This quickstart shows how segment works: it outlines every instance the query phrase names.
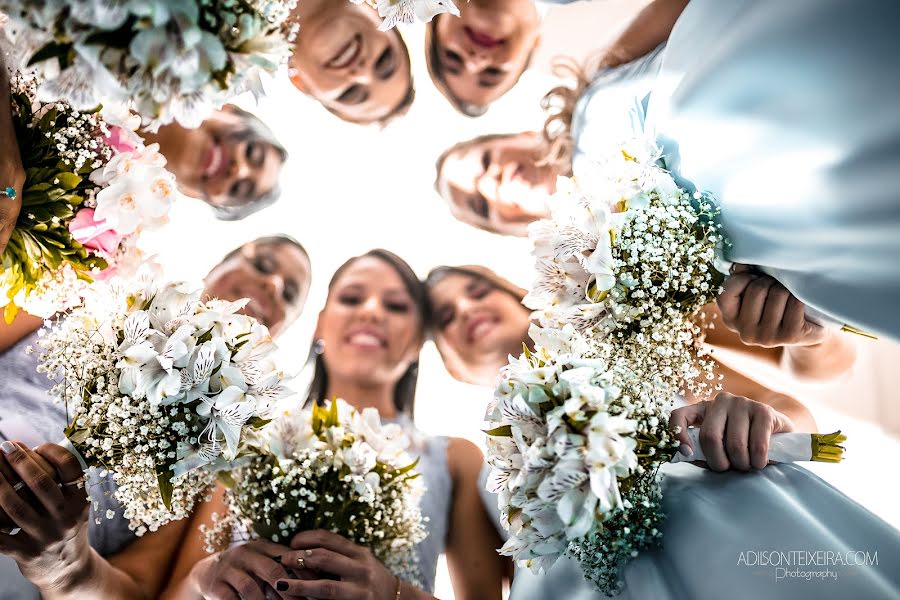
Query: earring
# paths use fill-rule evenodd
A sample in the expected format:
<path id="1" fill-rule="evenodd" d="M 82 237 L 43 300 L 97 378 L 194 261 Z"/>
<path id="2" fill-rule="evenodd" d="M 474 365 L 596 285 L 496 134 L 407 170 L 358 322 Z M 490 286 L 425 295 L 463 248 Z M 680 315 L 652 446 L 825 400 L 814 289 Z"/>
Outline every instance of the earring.
<path id="1" fill-rule="evenodd" d="M 313 352 L 317 355 L 322 355 L 325 350 L 325 345 L 324 340 L 316 339 L 313 346 Z"/>

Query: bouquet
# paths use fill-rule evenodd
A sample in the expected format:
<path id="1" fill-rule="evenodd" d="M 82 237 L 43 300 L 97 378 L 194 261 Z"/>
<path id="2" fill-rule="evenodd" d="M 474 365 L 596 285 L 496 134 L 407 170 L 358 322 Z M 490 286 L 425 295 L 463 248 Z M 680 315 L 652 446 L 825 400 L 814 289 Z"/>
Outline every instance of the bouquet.
<path id="1" fill-rule="evenodd" d="M 489 423 L 487 460 L 492 469 L 486 489 L 498 494 L 501 520 L 511 535 L 500 551 L 536 571 L 549 569 L 561 554 L 579 560 L 585 576 L 602 592 L 611 596 L 622 588 L 621 572 L 628 560 L 659 543 L 663 520 L 660 466 L 669 461 L 703 459 L 697 437 L 693 438 L 696 455 L 686 457 L 678 453 L 679 442 L 667 428 L 671 396 L 661 387 L 622 367 L 611 367 L 604 361 L 590 356 L 590 344 L 570 324 L 556 331 L 532 327 L 535 348 L 506 366 L 486 418 Z M 843 437 L 839 432 L 827 435 L 793 433 L 773 435 L 769 458 L 776 461 L 817 460 L 834 463 L 841 459 Z"/>
<path id="2" fill-rule="evenodd" d="M 136 244 L 141 231 L 155 229 L 168 221 L 168 213 L 175 196 L 175 182 L 155 144 L 146 147 L 133 130 L 136 123 L 109 110 L 81 112 L 64 102 L 43 103 L 36 100 L 36 79 L 19 73 L 11 80 L 12 117 L 26 175 L 22 196 L 22 208 L 8 245 L 0 258 L 0 306 L 5 306 L 5 320 L 10 323 L 20 308 L 45 318 L 69 306 L 92 279 L 134 273 L 144 257 Z"/>
<path id="3" fill-rule="evenodd" d="M 210 487 L 218 470 L 228 468 L 246 449 L 247 433 L 267 425 L 276 402 L 289 393 L 269 356 L 275 348 L 265 326 L 237 312 L 247 302 L 200 301 L 201 293 L 181 283 L 156 285 L 143 276 L 132 283 L 111 282 L 92 288 L 83 303 L 50 328 L 40 341 L 41 371 L 56 382 L 50 393 L 65 403 L 70 419 L 64 435 L 85 469 L 92 467 L 111 472 L 118 487 L 116 495 L 133 530 L 139 535 L 188 515 L 197 497 Z"/>
<path id="4" fill-rule="evenodd" d="M 424 487 L 406 450 L 410 441 L 398 424 L 381 424 L 377 410 L 368 407 L 360 413 L 341 400 L 335 400 L 323 407 L 317 406 L 293 416 L 283 416 L 267 430 L 255 449 L 256 454 L 250 461 L 221 478 L 226 483 L 229 512 L 206 532 L 209 552 L 231 541 L 232 531 L 243 529 L 252 536 L 286 544 L 296 532 L 315 529 L 327 529 L 368 548 L 392 572 L 405 580 L 416 582 L 420 579 L 414 547 L 427 536 L 419 504 Z"/>
<path id="5" fill-rule="evenodd" d="M 710 198 L 678 187 L 670 174 L 660 164 L 661 151 L 652 140 L 634 139 L 614 147 L 593 164 L 593 169 L 575 180 L 560 179 L 557 194 L 550 200 L 552 218 L 532 224 L 528 233 L 534 245 L 537 276 L 524 304 L 536 311 L 542 325 L 554 329 L 570 323 L 590 342 L 594 355 L 639 371 L 639 375 L 673 387 L 688 383 L 696 394 L 708 388 L 701 375 L 712 378 L 711 362 L 703 358 L 702 329 L 697 323 L 698 311 L 719 294 L 725 276 L 715 268 L 717 249 L 726 244 L 716 220 L 718 209 Z"/>
<path id="6" fill-rule="evenodd" d="M 380 30 L 386 31 L 401 23 L 411 24 L 419 20 L 423 22 L 430 22 L 437 14 L 448 13 L 459 17 L 459 10 L 452 0 L 350 0 L 355 4 L 365 3 L 377 9 L 383 20 Z"/>
<path id="7" fill-rule="evenodd" d="M 297 0 L 204 0 L 164 1 L 47 0 L 38 4 L 21 0 L 0 0 L 0 11 L 7 13 L 30 47 L 28 64 L 42 66 L 46 79 L 39 88 L 42 99 L 65 100 L 81 111 L 101 104 L 122 103 L 142 116 L 144 125 L 153 130 L 175 119 L 187 128 L 196 127 L 214 109 L 245 90 L 261 93 L 260 73 L 273 73 L 288 59 L 296 30 L 285 24 Z"/>

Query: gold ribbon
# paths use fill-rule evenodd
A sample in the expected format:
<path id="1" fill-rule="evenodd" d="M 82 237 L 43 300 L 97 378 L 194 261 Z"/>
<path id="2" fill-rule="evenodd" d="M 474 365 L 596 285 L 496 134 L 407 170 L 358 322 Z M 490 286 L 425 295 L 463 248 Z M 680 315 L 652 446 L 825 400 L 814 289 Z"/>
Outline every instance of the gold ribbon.
<path id="1" fill-rule="evenodd" d="M 842 461 L 845 448 L 839 445 L 848 438 L 839 431 L 828 434 L 811 434 L 812 444 L 812 449 L 811 460 L 821 462 L 837 463 Z"/>
<path id="2" fill-rule="evenodd" d="M 869 339 L 876 340 L 879 338 L 872 334 L 860 329 L 847 324 L 845 324 L 841 327 L 841 331 L 858 335 Z"/>

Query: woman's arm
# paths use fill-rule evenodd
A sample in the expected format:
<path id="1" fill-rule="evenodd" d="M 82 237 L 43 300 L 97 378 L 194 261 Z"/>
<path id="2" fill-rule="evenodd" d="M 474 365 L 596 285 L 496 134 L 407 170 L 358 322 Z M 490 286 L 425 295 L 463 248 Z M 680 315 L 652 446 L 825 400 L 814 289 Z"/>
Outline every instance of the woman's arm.
<path id="1" fill-rule="evenodd" d="M 640 11 L 618 38 L 607 48 L 600 63 L 599 67 L 615 67 L 637 59 L 645 55 L 667 40 L 675 23 L 688 3 L 688 0 L 655 0 Z"/>
<path id="2" fill-rule="evenodd" d="M 7 324 L 0 316 L 0 354 L 4 353 L 28 336 L 41 327 L 42 323 L 41 319 L 20 311 L 11 324 Z"/>
<path id="3" fill-rule="evenodd" d="M 213 554 L 207 553 L 205 539 L 200 527 L 212 527 L 214 523 L 213 514 L 225 515 L 224 488 L 218 487 L 213 492 L 212 499 L 199 505 L 187 523 L 180 547 L 173 551 L 173 555 L 177 553 L 169 580 L 165 588 L 158 597 L 163 600 L 262 600 L 267 597 L 265 587 L 274 590 L 278 581 L 289 578 L 286 570 L 276 559 L 290 552 L 291 548 L 264 541 L 254 541 L 233 546 Z"/>
<path id="4" fill-rule="evenodd" d="M 743 266 L 736 266 L 734 273 L 725 284 L 723 293 L 717 300 L 717 307 L 705 307 L 706 312 L 713 315 L 716 329 L 707 336 L 707 342 L 758 356 L 768 356 L 771 361 L 799 379 L 810 381 L 820 381 L 833 379 L 847 372 L 854 364 L 856 357 L 856 346 L 849 336 L 807 321 L 805 317 L 806 306 L 773 278 L 748 270 Z"/>
<path id="5" fill-rule="evenodd" d="M 21 199 L 23 186 L 25 182 L 25 174 L 13 126 L 10 93 L 10 85 L 7 68 L 2 55 L 0 55 L 0 190 L 11 186 L 16 192 L 15 200 L 0 194 L 0 255 L 3 252 L 15 227 L 21 207 Z M 5 34 L 0 30 L 0 36 Z"/>
<path id="6" fill-rule="evenodd" d="M 502 546 L 502 541 L 484 508 L 478 488 L 481 469 L 484 463 L 483 455 L 477 446 L 467 440 L 451 437 L 448 449 L 448 462 L 454 486 L 452 510 L 449 525 L 446 555 L 456 597 L 463 600 L 501 598 L 504 576 L 510 571 L 508 558 L 500 556 L 496 550 Z"/>
<path id="7" fill-rule="evenodd" d="M 83 487 L 74 484 L 83 476 L 80 467 L 72 454 L 58 445 L 46 444 L 33 451 L 18 443 L 4 441 L 2 449 L 7 465 L 31 493 L 27 496 L 8 475 L 0 475 L 0 506 L 21 531 L 16 536 L 0 532 L 0 551 L 15 559 L 23 575 L 39 588 L 45 600 L 101 599 L 106 600 L 154 598 L 165 578 L 170 558 L 181 535 L 180 525 L 176 523 L 146 535 L 114 558 L 106 560 L 90 547 L 88 539 L 88 504 Z M 51 466 L 54 476 L 42 467 L 43 461 Z"/>

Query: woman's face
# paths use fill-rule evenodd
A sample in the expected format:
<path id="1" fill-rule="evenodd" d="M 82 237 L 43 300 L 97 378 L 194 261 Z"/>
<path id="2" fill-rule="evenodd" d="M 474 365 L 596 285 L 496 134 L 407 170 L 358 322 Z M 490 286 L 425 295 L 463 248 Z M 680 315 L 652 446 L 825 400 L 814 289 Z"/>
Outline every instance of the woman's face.
<path id="1" fill-rule="evenodd" d="M 251 300 L 242 312 L 257 319 L 268 327 L 273 336 L 277 336 L 302 313 L 310 285 L 310 265 L 307 256 L 294 245 L 288 242 L 259 244 L 251 241 L 233 255 L 215 267 L 207 276 L 205 290 L 208 296 L 230 301 L 246 298 Z"/>
<path id="2" fill-rule="evenodd" d="M 551 166 L 537 166 L 536 157 L 541 142 L 538 134 L 530 132 L 480 141 L 461 146 L 447 155 L 438 174 L 438 189 L 442 197 L 447 200 L 454 215 L 462 221 L 474 226 L 509 235 L 527 235 L 527 224 L 548 216 L 547 200 L 556 190 L 556 172 Z"/>
<path id="3" fill-rule="evenodd" d="M 301 34 L 297 36 L 293 54 L 289 63 L 289 71 L 292 82 L 303 92 L 313 97 L 345 120 L 361 123 L 379 122 L 389 116 L 403 101 L 411 88 L 411 68 L 407 51 L 401 38 L 395 30 L 384 32 L 377 30 L 382 21 L 375 9 L 365 5 L 355 5 L 350 2 L 332 0 L 321 4 L 318 10 L 300 17 Z"/>
<path id="4" fill-rule="evenodd" d="M 435 340 L 448 369 L 454 377 L 466 382 L 481 385 L 491 385 L 510 354 L 518 355 L 526 339 L 530 321 L 530 312 L 510 294 L 497 288 L 489 282 L 481 278 L 462 274 L 451 273 L 446 275 L 430 288 L 429 297 L 433 310 Z"/>
<path id="5" fill-rule="evenodd" d="M 437 61 L 446 86 L 454 97 L 463 103 L 486 106 L 494 102 L 512 88 L 526 67 L 532 51 L 538 43 L 539 17 L 533 0 L 471 0 L 459 4 L 460 18 L 442 15 L 435 18 L 434 30 Z"/>
<path id="6" fill-rule="evenodd" d="M 364 385 L 369 384 L 385 385 L 397 383 L 416 358 L 423 342 L 423 328 L 422 317 L 398 272 L 388 263 L 376 257 L 363 257 L 350 264 L 333 284 L 326 304 L 320 315 L 315 337 L 324 343 L 323 359 L 332 381 L 340 378 Z"/>
<path id="7" fill-rule="evenodd" d="M 283 157 L 279 150 L 248 127 L 243 116 L 225 108 L 204 121 L 198 129 L 187 129 L 179 128 L 160 132 L 161 150 L 166 157 L 169 169 L 175 174 L 180 190 L 187 195 L 199 198 L 214 206 L 235 206 L 253 202 L 271 192 L 276 185 L 283 163 Z"/>

